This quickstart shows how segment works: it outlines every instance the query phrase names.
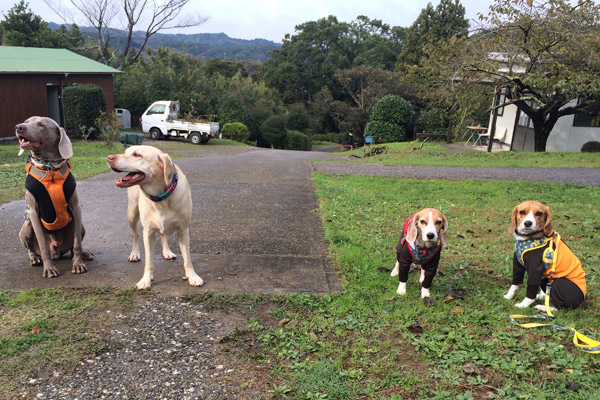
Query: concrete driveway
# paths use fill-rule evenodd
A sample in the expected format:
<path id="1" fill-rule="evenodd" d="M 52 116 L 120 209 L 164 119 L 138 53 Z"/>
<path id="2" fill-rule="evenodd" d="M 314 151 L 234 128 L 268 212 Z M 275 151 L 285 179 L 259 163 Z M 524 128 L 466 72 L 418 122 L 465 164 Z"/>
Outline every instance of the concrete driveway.
<path id="1" fill-rule="evenodd" d="M 342 286 L 328 259 L 328 252 L 312 181 L 313 168 L 309 159 L 329 157 L 326 153 L 285 151 L 249 148 L 223 150 L 198 152 L 197 157 L 175 159 L 190 181 L 194 206 L 193 218 L 190 229 L 192 257 L 195 269 L 205 281 L 205 286 L 198 288 L 191 287 L 183 279 L 183 264 L 175 237 L 170 238 L 171 249 L 179 256 L 176 261 L 167 261 L 161 258 L 158 242 L 155 254 L 155 279 L 153 289 L 163 295 L 180 295 L 203 292 L 288 294 L 293 293 L 328 293 L 342 290 Z M 87 262 L 88 272 L 82 275 L 71 275 L 71 259 L 63 258 L 57 263 L 62 276 L 53 279 L 42 278 L 42 268 L 29 266 L 27 254 L 17 238 L 23 220 L 25 200 L 14 201 L 0 206 L 0 218 L 3 222 L 0 234 L 0 289 L 107 286 L 131 289 L 142 276 L 143 262 L 130 264 L 127 260 L 132 244 L 126 214 L 127 198 L 125 190 L 117 188 L 112 181 L 118 175 L 109 171 L 90 179 L 78 181 L 78 191 L 87 234 L 84 240 L 84 249 L 94 252 L 95 260 Z"/>

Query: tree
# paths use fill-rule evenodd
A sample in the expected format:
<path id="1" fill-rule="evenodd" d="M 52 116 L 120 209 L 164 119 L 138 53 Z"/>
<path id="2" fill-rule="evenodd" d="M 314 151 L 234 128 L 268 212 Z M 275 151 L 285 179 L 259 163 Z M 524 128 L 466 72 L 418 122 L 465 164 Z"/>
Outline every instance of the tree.
<path id="1" fill-rule="evenodd" d="M 197 26 L 205 22 L 207 18 L 190 14 L 183 18 L 179 17 L 190 0 L 67 0 L 83 18 L 86 25 L 90 25 L 95 30 L 86 37 L 94 43 L 101 60 L 108 66 L 117 55 L 120 60 L 118 68 L 122 69 L 125 65 L 136 62 L 144 52 L 149 38 L 161 31 L 178 28 Z M 65 20 L 72 14 L 59 2 L 57 6 L 52 0 L 43 0 L 47 5 L 67 22 L 75 22 Z M 126 22 L 122 32 L 110 28 L 115 20 L 122 20 Z M 139 31 L 143 34 L 140 40 L 134 40 L 135 31 Z M 117 37 L 113 37 L 116 33 Z"/>
<path id="2" fill-rule="evenodd" d="M 461 5 L 459 0 L 442 0 L 435 9 L 429 2 L 406 33 L 406 42 L 398 59 L 397 69 L 401 69 L 405 66 L 420 65 L 423 58 L 428 56 L 426 48 L 440 41 L 449 39 L 453 37 L 462 37 L 468 35 L 469 22 L 465 17 L 465 8 Z"/>
<path id="3" fill-rule="evenodd" d="M 4 20 L 0 21 L 0 30 L 1 44 L 7 46 L 36 47 L 61 48 L 71 48 L 72 44 L 67 35 L 61 33 L 67 33 L 66 28 L 62 27 L 61 31 L 54 32 L 49 29 L 47 22 L 43 21 L 41 17 L 33 13 L 29 8 L 29 4 L 24 2 L 24 0 L 20 0 L 20 2 L 14 5 L 4 16 Z"/>
<path id="4" fill-rule="evenodd" d="M 514 104 L 532 120 L 533 124 L 536 151 L 545 151 L 548 137 L 558 119 L 564 116 L 595 109 L 600 102 L 600 86 L 597 81 L 600 71 L 600 7 L 592 1 L 580 0 L 575 4 L 567 0 L 496 0 L 487 16 L 481 16 L 482 26 L 477 35 L 467 42 L 461 53 L 465 79 L 472 82 L 485 79 L 493 81 L 494 85 L 503 89 L 506 101 L 497 107 Z M 585 100 L 581 102 L 572 102 L 577 98 Z"/>

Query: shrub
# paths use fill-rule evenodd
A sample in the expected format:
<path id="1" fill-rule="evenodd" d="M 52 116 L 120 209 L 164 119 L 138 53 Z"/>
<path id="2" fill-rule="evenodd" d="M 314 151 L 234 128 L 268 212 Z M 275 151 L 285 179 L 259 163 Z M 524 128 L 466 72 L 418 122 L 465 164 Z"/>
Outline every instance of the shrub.
<path id="1" fill-rule="evenodd" d="M 328 141 L 327 135 L 323 134 L 315 134 L 310 137 L 312 143 L 317 143 L 324 142 Z"/>
<path id="2" fill-rule="evenodd" d="M 224 137 L 230 139 L 240 142 L 245 142 L 249 137 L 250 133 L 248 128 L 243 123 L 239 122 L 231 122 L 223 125 L 223 127 L 221 131 Z"/>
<path id="3" fill-rule="evenodd" d="M 596 141 L 591 141 L 584 144 L 581 149 L 581 152 L 600 152 L 600 142 Z"/>
<path id="4" fill-rule="evenodd" d="M 330 132 L 326 134 L 326 136 L 328 141 L 341 144 L 346 134 L 344 133 L 340 133 Z"/>
<path id="5" fill-rule="evenodd" d="M 262 137 L 265 141 L 265 144 L 274 148 L 283 149 L 285 145 L 286 133 L 286 122 L 284 117 L 279 115 L 274 115 L 265 120 L 261 125 L 261 129 Z"/>
<path id="6" fill-rule="evenodd" d="M 285 148 L 289 150 L 294 150 L 307 151 L 311 150 L 311 146 L 309 138 L 307 135 L 301 132 L 292 130 L 288 130 L 286 136 L 286 144 Z"/>
<path id="7" fill-rule="evenodd" d="M 92 139 L 98 137 L 100 130 L 95 121 L 101 116 L 101 112 L 107 113 L 106 99 L 102 90 L 99 86 L 89 84 L 67 86 L 63 91 L 62 99 L 64 108 L 66 129 L 70 137 L 81 137 L 85 135 Z"/>
<path id="8" fill-rule="evenodd" d="M 103 139 L 104 143 L 108 146 L 112 145 L 116 141 L 120 139 L 120 136 L 122 127 L 122 123 L 114 118 L 114 113 L 108 114 L 101 110 L 99 117 L 95 120 L 95 124 L 98 130 L 99 134 L 98 136 Z M 109 123 L 112 121 L 112 124 Z"/>
<path id="9" fill-rule="evenodd" d="M 308 129 L 309 125 L 309 116 L 308 112 L 305 107 L 301 104 L 294 104 L 289 107 L 287 118 L 287 128 L 291 130 L 304 132 Z"/>
<path id="10" fill-rule="evenodd" d="M 406 128 L 410 123 L 413 114 L 412 106 L 405 100 L 401 97 L 396 95 L 388 95 L 379 100 L 373 107 L 371 114 L 371 121 L 365 126 L 365 136 L 374 136 L 378 142 L 402 141 L 406 139 Z"/>
<path id="11" fill-rule="evenodd" d="M 381 121 L 372 121 L 366 124 L 365 131 L 365 136 L 374 136 L 376 143 L 397 142 L 406 140 L 405 129 L 403 126 Z"/>

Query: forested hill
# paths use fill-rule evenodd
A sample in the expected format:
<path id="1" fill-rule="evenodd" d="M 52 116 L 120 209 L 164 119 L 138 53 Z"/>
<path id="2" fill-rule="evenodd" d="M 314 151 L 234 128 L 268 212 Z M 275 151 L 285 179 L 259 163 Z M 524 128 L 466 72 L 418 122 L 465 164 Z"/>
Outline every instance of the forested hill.
<path id="1" fill-rule="evenodd" d="M 185 48 L 186 53 L 202 57 L 205 59 L 215 58 L 224 59 L 231 59 L 245 61 L 267 61 L 271 50 L 281 48 L 281 43 L 278 43 L 263 39 L 257 39 L 249 40 L 232 38 L 223 33 L 176 34 L 169 34 L 157 33 L 150 38 L 147 47 L 153 49 L 159 47 L 165 47 L 180 51 Z M 133 46 L 139 45 L 143 40 L 144 32 L 134 32 L 133 42 Z M 123 37 L 123 31 L 111 30 L 111 38 Z M 88 27 L 79 27 L 82 32 L 93 32 L 93 29 Z M 49 27 L 53 30 L 58 29 L 60 25 L 53 23 L 49 23 Z"/>

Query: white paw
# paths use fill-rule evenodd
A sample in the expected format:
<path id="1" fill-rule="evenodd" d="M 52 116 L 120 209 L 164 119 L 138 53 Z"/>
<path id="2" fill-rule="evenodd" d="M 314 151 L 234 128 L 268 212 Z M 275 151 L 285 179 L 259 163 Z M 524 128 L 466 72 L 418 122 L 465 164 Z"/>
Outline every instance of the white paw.
<path id="1" fill-rule="evenodd" d="M 540 292 L 536 297 L 537 300 L 544 300 L 546 295 L 544 291 L 540 290 Z"/>
<path id="2" fill-rule="evenodd" d="M 430 297 L 430 293 L 429 289 L 423 288 L 421 288 L 421 298 L 423 298 Z"/>
<path id="3" fill-rule="evenodd" d="M 406 282 L 400 282 L 397 290 L 397 294 L 400 295 L 405 295 L 406 293 Z"/>
<path id="4" fill-rule="evenodd" d="M 138 252 L 133 252 L 129 255 L 128 260 L 130 262 L 138 262 L 141 260 L 140 253 Z"/>
<path id="5" fill-rule="evenodd" d="M 539 311 L 544 312 L 546 312 L 546 308 L 545 305 L 536 305 L 534 308 Z M 549 307 L 551 312 L 557 311 L 555 310 L 557 309 L 553 307 Z"/>
<path id="6" fill-rule="evenodd" d="M 398 275 L 399 273 L 399 262 L 397 261 L 393 270 L 390 275 L 393 277 Z"/>
<path id="7" fill-rule="evenodd" d="M 136 284 L 136 288 L 139 290 L 142 290 L 147 289 L 151 287 L 151 278 L 148 278 L 144 277 Z"/>
<path id="8" fill-rule="evenodd" d="M 535 301 L 534 299 L 530 299 L 526 297 L 520 303 L 516 303 L 515 306 L 518 308 L 524 308 L 528 307 L 533 304 L 534 300 Z"/>
<path id="9" fill-rule="evenodd" d="M 176 254 L 175 254 L 169 250 L 165 252 L 163 252 L 163 257 L 167 260 L 175 260 L 176 258 Z"/>
<path id="10" fill-rule="evenodd" d="M 190 285 L 193 286 L 203 286 L 204 284 L 204 283 L 203 279 L 196 274 L 186 277 Z"/>
<path id="11" fill-rule="evenodd" d="M 519 287 L 518 285 L 511 285 L 510 289 L 509 290 L 505 296 L 504 294 L 504 298 L 509 300 L 513 299 L 515 294 Z"/>

